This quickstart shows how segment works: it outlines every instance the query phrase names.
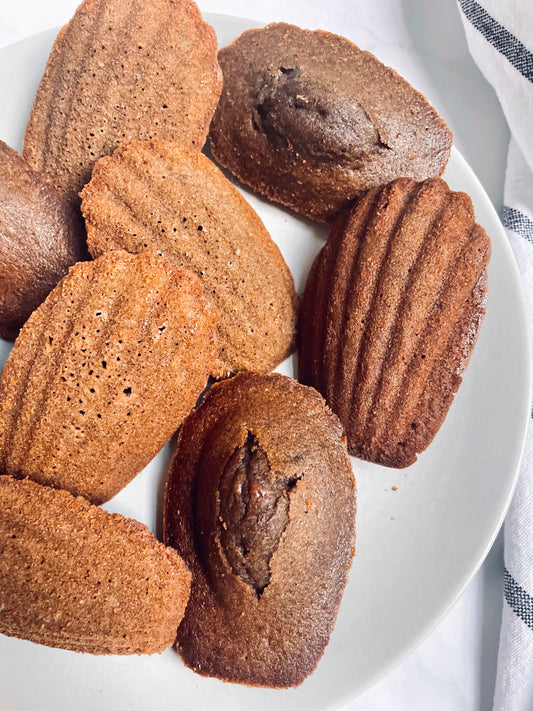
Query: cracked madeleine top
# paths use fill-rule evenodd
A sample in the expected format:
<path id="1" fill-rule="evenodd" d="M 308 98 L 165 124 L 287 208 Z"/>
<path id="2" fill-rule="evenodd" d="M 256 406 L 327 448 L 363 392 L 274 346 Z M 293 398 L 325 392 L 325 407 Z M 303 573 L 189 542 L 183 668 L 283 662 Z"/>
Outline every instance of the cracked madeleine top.
<path id="1" fill-rule="evenodd" d="M 395 72 L 345 38 L 327 32 L 304 30 L 292 25 L 277 22 L 259 30 L 248 30 L 218 54 L 224 80 L 221 98 L 210 128 L 211 149 L 216 159 L 255 190 L 314 219 L 330 222 L 360 192 L 403 176 L 420 180 L 441 174 L 449 157 L 452 137 L 445 123 L 424 97 Z"/>
<path id="2" fill-rule="evenodd" d="M 250 685 L 280 687 L 297 686 L 313 671 L 327 644 L 336 616 L 354 551 L 355 531 L 355 483 L 340 424 L 316 391 L 280 374 L 265 375 L 247 372 L 214 386 L 202 405 L 184 422 L 166 488 L 164 541 L 177 549 L 193 573 L 191 596 L 184 619 L 178 631 L 177 647 L 187 665 L 201 674 Z"/>

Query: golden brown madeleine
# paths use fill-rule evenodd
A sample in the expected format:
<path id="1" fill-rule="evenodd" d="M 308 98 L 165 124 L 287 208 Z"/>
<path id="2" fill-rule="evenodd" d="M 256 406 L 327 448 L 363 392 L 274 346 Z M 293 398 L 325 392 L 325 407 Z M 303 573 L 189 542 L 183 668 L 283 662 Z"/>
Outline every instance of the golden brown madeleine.
<path id="1" fill-rule="evenodd" d="M 294 349 L 297 299 L 292 277 L 279 249 L 270 237 L 259 217 L 238 191 L 209 159 L 200 153 L 182 149 L 176 144 L 158 141 L 137 141 L 121 146 L 112 157 L 104 157 L 96 163 L 92 179 L 82 192 L 82 211 L 86 219 L 89 247 L 93 257 L 112 249 L 122 249 L 135 253 L 147 250 L 157 252 L 176 265 L 190 269 L 201 278 L 207 295 L 212 299 L 219 312 L 218 340 L 221 347 L 217 374 L 221 376 L 243 370 L 270 371 Z"/>
<path id="2" fill-rule="evenodd" d="M 73 264 L 88 258 L 84 230 L 75 212 L 39 174 L 32 170 L 19 154 L 0 140 L 0 338 L 14 340 L 23 324 L 34 309 L 40 304 Z"/>
<path id="3" fill-rule="evenodd" d="M 200 674 L 251 685 L 274 687 L 297 686 L 313 671 L 326 646 L 334 624 L 354 551 L 355 535 L 355 483 L 339 421 L 316 391 L 280 374 L 242 373 L 213 387 L 202 405 L 184 421 L 167 484 L 165 503 L 164 541 L 176 548 L 192 571 L 191 597 L 178 632 L 177 648 L 186 664 Z"/>
<path id="4" fill-rule="evenodd" d="M 100 156 L 110 154 L 123 139 L 157 137 L 177 141 L 189 148 L 201 149 L 205 141 L 210 121 L 221 91 L 222 79 L 217 60 L 217 40 L 213 28 L 203 21 L 196 4 L 189 0 L 84 0 L 69 23 L 60 32 L 53 47 L 27 124 L 24 143 L 24 156 L 70 203 L 79 204 L 78 193 L 90 177 L 94 163 Z"/>
<path id="5" fill-rule="evenodd" d="M 172 435 L 204 389 L 216 358 L 217 348 L 213 338 L 218 316 L 203 294 L 199 279 L 187 270 L 177 270 L 153 253 L 133 256 L 123 252 L 111 252 L 94 261 L 76 264 L 26 323 L 17 339 L 0 378 L 0 471 L 81 494 L 94 503 L 102 503 L 117 493 L 146 465 Z"/>
<path id="6" fill-rule="evenodd" d="M 303 30 L 293 25 L 276 23 L 259 30 L 248 30 L 218 54 L 224 77 L 223 91 L 210 128 L 211 149 L 216 160 L 255 190 L 313 219 L 329 222 L 362 191 L 403 176 L 421 179 L 441 175 L 449 156 L 452 138 L 445 123 L 422 95 L 391 69 L 344 38 L 327 32 Z"/>
<path id="7" fill-rule="evenodd" d="M 487 293 L 487 267 L 490 255 L 490 239 L 476 222 L 471 201 L 466 193 L 452 192 L 444 181 L 438 178 L 420 182 L 402 178 L 383 188 L 370 190 L 352 209 L 333 224 L 327 243 L 315 260 L 308 278 L 302 304 L 298 348 L 300 381 L 317 388 L 344 425 L 348 440 L 348 450 L 355 456 L 392 467 L 408 467 L 431 442 L 448 412 L 474 347 L 486 307 Z"/>
<path id="8" fill-rule="evenodd" d="M 29 480 L 19 480 L 0 475 L 0 632 L 49 646 L 95 654 L 150 654 L 160 652 L 172 645 L 188 599 L 191 575 L 183 561 L 174 550 L 159 543 L 143 524 L 117 514 L 111 514 L 70 493 L 43 486 Z"/>

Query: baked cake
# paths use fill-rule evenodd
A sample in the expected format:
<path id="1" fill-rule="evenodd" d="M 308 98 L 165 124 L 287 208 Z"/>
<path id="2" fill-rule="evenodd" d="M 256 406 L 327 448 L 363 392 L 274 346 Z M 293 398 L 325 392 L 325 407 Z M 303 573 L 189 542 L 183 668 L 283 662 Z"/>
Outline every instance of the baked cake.
<path id="1" fill-rule="evenodd" d="M 452 192 L 444 181 L 438 178 L 419 182 L 402 178 L 383 188 L 369 190 L 357 204 L 334 223 L 325 246 L 316 257 L 307 282 L 302 304 L 298 346 L 300 382 L 317 387 L 344 426 L 351 455 L 393 467 L 408 467 L 430 443 L 445 418 L 473 350 L 486 307 L 487 295 L 487 267 L 490 255 L 490 240 L 481 226 L 476 223 L 471 199 L 463 192 Z"/>
<path id="2" fill-rule="evenodd" d="M 102 158 L 96 163 L 92 179 L 82 192 L 82 211 L 86 220 L 89 248 L 94 257 L 113 249 L 122 249 L 135 253 L 148 250 L 158 253 L 176 265 L 190 269 L 201 278 L 206 293 L 213 301 L 219 312 L 218 339 L 221 347 L 217 374 L 223 376 L 243 369 L 265 371 L 273 370 L 295 347 L 296 307 L 297 301 L 292 277 L 279 249 L 250 205 L 207 157 L 167 142 L 155 141 L 137 141 L 122 145 L 112 157 Z"/>
<path id="3" fill-rule="evenodd" d="M 24 142 L 24 158 L 72 204 L 79 204 L 78 193 L 90 177 L 94 162 L 103 155 L 111 154 L 123 139 L 161 138 L 176 141 L 187 147 L 201 149 L 205 141 L 210 121 L 221 91 L 222 79 L 217 60 L 217 40 L 213 28 L 204 21 L 195 3 L 189 0 L 84 0 L 69 23 L 61 30 L 54 44 L 27 124 Z"/>
<path id="4" fill-rule="evenodd" d="M 201 281 L 188 270 L 177 270 L 154 254 L 131 255 L 119 251 L 106 254 L 93 262 L 77 263 L 24 325 L 0 377 L 0 472 L 17 477 L 25 477 L 87 497 L 93 503 L 102 503 L 116 494 L 147 464 L 172 435 L 204 389 L 218 353 L 214 337 L 217 319 L 215 310 L 202 293 Z"/>
<path id="5" fill-rule="evenodd" d="M 89 257 L 85 241 L 85 232 L 75 212 L 39 174 L 32 170 L 17 152 L 0 140 L 0 338 L 14 340 L 26 319 L 68 271 L 68 267 Z"/>
<path id="6" fill-rule="evenodd" d="M 210 127 L 210 145 L 214 157 L 242 181 L 264 195 L 314 219 L 329 222 L 361 192 L 404 176 L 420 180 L 441 174 L 449 157 L 452 137 L 445 123 L 424 97 L 395 72 L 345 38 L 323 31 L 311 31 L 283 23 L 275 23 L 258 30 L 248 30 L 218 54 L 224 80 L 222 95 Z"/>
<path id="7" fill-rule="evenodd" d="M 298 686 L 315 667 L 329 641 L 355 547 L 355 484 L 339 421 L 316 391 L 280 374 L 265 375 L 247 372 L 213 386 L 203 403 L 183 424 L 166 488 L 164 528 L 164 541 L 176 548 L 192 572 L 191 597 L 177 635 L 177 648 L 187 666 L 200 674 L 249 685 L 280 687 Z"/>
<path id="8" fill-rule="evenodd" d="M 150 654 L 160 652 L 172 645 L 188 599 L 191 575 L 176 551 L 159 543 L 143 524 L 117 514 L 111 514 L 89 503 L 85 499 L 26 480 L 19 480 L 0 475 L 0 633 L 49 646 L 95 654 Z"/>

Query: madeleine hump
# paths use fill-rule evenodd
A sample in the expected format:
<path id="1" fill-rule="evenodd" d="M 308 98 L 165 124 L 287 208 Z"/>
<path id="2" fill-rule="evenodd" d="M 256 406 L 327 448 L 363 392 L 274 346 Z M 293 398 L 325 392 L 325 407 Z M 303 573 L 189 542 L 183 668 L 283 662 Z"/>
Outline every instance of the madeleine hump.
<path id="1" fill-rule="evenodd" d="M 336 618 L 354 552 L 355 538 L 355 483 L 340 423 L 315 390 L 301 385 L 291 378 L 277 374 L 261 374 L 246 372 L 213 386 L 203 404 L 184 422 L 168 479 L 165 498 L 164 541 L 178 550 L 192 572 L 191 597 L 178 633 L 176 646 L 186 665 L 201 674 L 248 685 L 283 688 L 298 685 L 314 670 L 328 642 Z"/>
<path id="2" fill-rule="evenodd" d="M 325 31 L 311 31 L 283 23 L 273 23 L 262 29 L 247 31 L 218 53 L 224 79 L 222 94 L 210 127 L 210 145 L 214 158 L 257 192 L 315 220 L 330 222 L 363 191 L 404 176 L 419 180 L 441 175 L 450 155 L 452 136 L 443 120 L 425 98 L 393 70 L 385 66 L 372 54 L 361 50 L 347 39 Z"/>
<path id="3" fill-rule="evenodd" d="M 0 337 L 9 340 L 14 340 L 22 326 L 32 312 L 46 297 L 73 264 L 89 258 L 84 230 L 77 214 L 39 174 L 32 170 L 23 158 L 5 143 L 0 142 Z"/>

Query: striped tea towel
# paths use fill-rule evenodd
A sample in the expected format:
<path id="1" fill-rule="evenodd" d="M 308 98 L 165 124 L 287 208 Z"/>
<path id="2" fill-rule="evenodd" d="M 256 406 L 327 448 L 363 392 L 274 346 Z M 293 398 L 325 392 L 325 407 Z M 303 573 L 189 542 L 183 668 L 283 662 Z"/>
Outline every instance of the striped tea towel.
<path id="1" fill-rule="evenodd" d="M 533 0 L 458 0 L 470 52 L 481 70 L 496 91 L 511 131 L 505 182 L 503 221 L 517 261 L 527 302 L 530 330 L 533 335 Z M 533 711 L 533 428 L 531 420 L 517 487 L 505 522 L 504 535 L 505 544 L 504 603 L 494 704 L 494 711 Z"/>

